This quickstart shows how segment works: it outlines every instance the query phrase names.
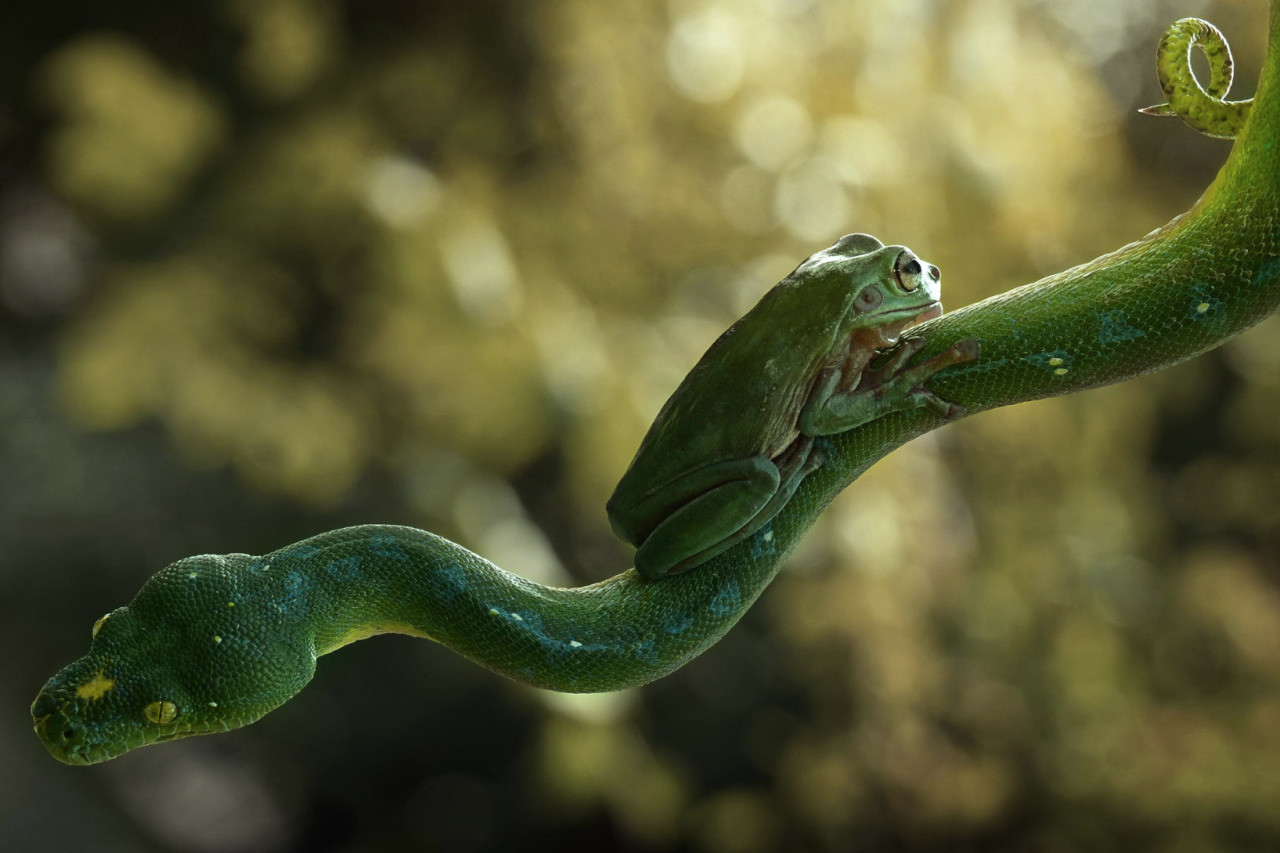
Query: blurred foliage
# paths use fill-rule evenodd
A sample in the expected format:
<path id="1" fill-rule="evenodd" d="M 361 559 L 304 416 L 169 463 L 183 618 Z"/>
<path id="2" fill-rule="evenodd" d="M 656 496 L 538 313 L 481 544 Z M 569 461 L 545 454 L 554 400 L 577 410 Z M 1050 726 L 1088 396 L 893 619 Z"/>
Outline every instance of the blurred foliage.
<path id="1" fill-rule="evenodd" d="M 767 850 L 1270 851 L 1280 845 L 1280 508 L 1280 341 L 1274 321 L 1202 360 L 1122 387 L 990 413 L 917 441 L 885 460 L 837 500 L 751 615 L 719 646 L 668 680 L 621 696 L 559 697 L 521 690 L 419 641 L 377 640 L 326 659 L 307 692 L 263 723 L 233 735 L 166 745 L 90 771 L 56 767 L 27 731 L 26 705 L 43 679 L 82 650 L 90 623 L 168 561 L 198 551 L 266 551 L 341 523 L 412 523 L 455 538 L 510 569 L 551 583 L 591 583 L 628 565 L 601 506 L 660 404 L 714 337 L 807 254 L 856 229 L 910 245 L 943 269 L 948 305 L 963 305 L 1116 248 L 1183 211 L 1210 180 L 1227 147 L 1133 111 L 1157 100 L 1151 56 L 1163 25 L 1188 13 L 1211 16 L 1234 41 L 1243 82 L 1256 78 L 1267 3 L 1176 0 L 715 0 L 426 3 L 269 0 L 166 6 L 139 0 L 90 9 L 30 6 L 0 34 L 0 638 L 9 653 L 0 664 L 0 848 L 32 850 L 336 851 L 585 848 L 753 853 Z"/>

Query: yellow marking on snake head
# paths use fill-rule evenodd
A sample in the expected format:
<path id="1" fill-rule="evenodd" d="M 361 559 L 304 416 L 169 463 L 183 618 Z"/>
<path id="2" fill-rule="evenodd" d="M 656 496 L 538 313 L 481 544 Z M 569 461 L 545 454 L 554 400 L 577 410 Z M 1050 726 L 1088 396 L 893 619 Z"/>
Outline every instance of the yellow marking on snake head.
<path id="1" fill-rule="evenodd" d="M 1206 302 L 1202 302 L 1197 305 L 1196 308 L 1197 313 L 1203 314 L 1207 312 L 1211 306 Z"/>
<path id="2" fill-rule="evenodd" d="M 1053 357 L 1048 360 L 1048 364 L 1051 366 L 1057 366 L 1063 364 L 1063 359 L 1060 357 Z"/>
<path id="3" fill-rule="evenodd" d="M 1065 375 L 1069 372 L 1067 368 L 1058 368 L 1054 370 L 1054 374 L 1060 376 Z"/>
<path id="4" fill-rule="evenodd" d="M 96 638 L 102 626 L 111 614 L 108 613 L 99 618 L 93 625 L 91 633 L 91 637 Z"/>
<path id="5" fill-rule="evenodd" d="M 93 700 L 99 699 L 112 690 L 116 683 L 115 679 L 107 678 L 101 669 L 90 680 L 76 687 L 76 694 L 78 698 Z"/>

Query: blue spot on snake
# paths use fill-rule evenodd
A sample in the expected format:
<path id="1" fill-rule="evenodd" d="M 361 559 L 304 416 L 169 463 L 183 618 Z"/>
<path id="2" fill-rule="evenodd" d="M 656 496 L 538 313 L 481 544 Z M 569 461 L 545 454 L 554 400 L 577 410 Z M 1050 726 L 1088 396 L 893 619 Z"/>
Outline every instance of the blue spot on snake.
<path id="1" fill-rule="evenodd" d="M 359 577 L 362 558 L 358 556 L 353 556 L 332 561 L 325 565 L 325 571 L 336 580 L 347 581 L 352 581 Z"/>
<path id="2" fill-rule="evenodd" d="M 1255 286 L 1262 284 L 1268 283 L 1280 276 L 1280 258 L 1276 258 L 1263 264 L 1260 268 L 1258 273 L 1253 277 L 1252 284 Z M 1270 148 L 1270 140 L 1267 147 Z"/>
<path id="3" fill-rule="evenodd" d="M 275 556 L 291 558 L 295 558 L 301 560 L 306 560 L 317 554 L 320 548 L 310 545 L 296 545 L 292 547 L 278 552 Z"/>
<path id="4" fill-rule="evenodd" d="M 708 609 L 715 615 L 721 617 L 727 616 L 737 611 L 741 595 L 739 586 L 736 580 L 730 580 L 724 587 L 719 590 L 709 604 Z"/>
<path id="5" fill-rule="evenodd" d="M 1101 325 L 1098 335 L 1098 343 L 1105 344 L 1133 340 L 1145 336 L 1146 332 L 1128 324 L 1125 312 L 1117 310 L 1099 314 Z"/>
<path id="6" fill-rule="evenodd" d="M 540 613 L 532 611 L 508 611 L 492 606 L 488 608 L 491 615 L 505 620 L 509 625 L 534 639 L 542 648 L 545 655 L 556 656 L 568 653 L 605 649 L 601 644 L 585 644 L 577 640 L 564 640 L 550 636 Z M 571 683 L 576 683 L 577 678 L 571 675 Z M 653 645 L 651 638 L 648 646 Z"/>
<path id="7" fill-rule="evenodd" d="M 294 569 L 286 577 L 283 584 L 285 594 L 275 606 L 276 610 L 285 615 L 303 617 L 307 610 L 307 601 L 305 595 L 311 585 L 310 579 L 300 571 Z"/>
<path id="8" fill-rule="evenodd" d="M 693 625 L 693 619 L 687 613 L 681 612 L 675 612 L 665 614 L 663 621 L 663 627 L 666 633 L 674 635 L 678 635 Z"/>
<path id="9" fill-rule="evenodd" d="M 1055 350 L 1021 357 L 1021 360 L 1059 376 L 1066 375 L 1070 370 L 1073 360 L 1073 356 L 1065 350 Z"/>
<path id="10" fill-rule="evenodd" d="M 649 634 L 634 643 L 631 648 L 632 655 L 636 658 L 642 660 L 653 658 L 657 652 L 655 639 L 653 635 Z"/>
<path id="11" fill-rule="evenodd" d="M 513 621 L 526 630 L 541 643 L 546 644 L 552 642 L 551 638 L 547 635 L 541 615 L 532 611 L 513 612 L 510 615 Z"/>
<path id="12" fill-rule="evenodd" d="M 773 555 L 776 551 L 776 546 L 774 542 L 774 536 L 771 522 L 769 522 L 751 538 L 751 550 L 753 557 L 760 558 Z"/>
<path id="13" fill-rule="evenodd" d="M 370 538 L 370 548 L 373 555 L 380 558 L 388 558 L 400 561 L 409 561 L 409 555 L 400 541 L 395 537 L 388 535 L 377 535 Z"/>
<path id="14" fill-rule="evenodd" d="M 1226 302 L 1213 295 L 1211 287 L 1203 283 L 1198 283 L 1192 289 L 1192 297 L 1187 316 L 1191 319 L 1198 322 L 1220 322 L 1226 320 Z"/>
<path id="15" fill-rule="evenodd" d="M 465 571 L 461 566 L 450 564 L 430 572 L 429 582 L 443 603 L 450 604 L 467 589 L 467 576 Z"/>

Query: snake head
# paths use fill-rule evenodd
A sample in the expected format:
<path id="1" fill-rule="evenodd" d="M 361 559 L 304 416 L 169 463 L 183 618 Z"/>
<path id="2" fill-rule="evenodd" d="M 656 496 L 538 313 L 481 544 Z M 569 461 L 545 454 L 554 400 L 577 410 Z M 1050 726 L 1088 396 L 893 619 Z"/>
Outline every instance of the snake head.
<path id="1" fill-rule="evenodd" d="M 53 757 L 70 765 L 89 764 L 107 760 L 132 748 L 194 734 L 208 729 L 193 706 L 191 693 L 171 669 L 164 665 L 163 644 L 126 606 L 106 615 L 95 624 L 93 642 L 89 653 L 60 671 L 44 685 L 31 707 L 34 729 Z"/>
<path id="2" fill-rule="evenodd" d="M 30 707 L 35 731 L 52 755 L 64 763 L 76 765 L 99 763 L 139 747 L 195 735 L 226 731 L 252 722 L 296 693 L 315 672 L 312 649 L 252 629 L 251 606 L 238 611 L 226 605 L 237 600 L 238 572 L 234 557 L 196 557 L 174 563 L 149 580 L 130 605 L 111 612 L 94 624 L 91 650 L 47 681 Z"/>

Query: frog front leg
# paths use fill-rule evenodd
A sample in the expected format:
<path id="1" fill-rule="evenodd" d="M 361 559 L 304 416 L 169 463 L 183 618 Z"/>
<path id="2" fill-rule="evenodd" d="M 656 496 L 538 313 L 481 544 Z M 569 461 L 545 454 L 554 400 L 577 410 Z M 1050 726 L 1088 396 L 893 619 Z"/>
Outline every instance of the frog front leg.
<path id="1" fill-rule="evenodd" d="M 937 355 L 917 365 L 905 368 L 906 362 L 925 344 L 922 338 L 907 338 L 883 366 L 863 368 L 856 385 L 845 391 L 838 390 L 842 377 L 841 371 L 832 369 L 821 375 L 803 409 L 799 421 L 800 431 L 809 436 L 829 435 L 849 430 L 889 413 L 925 407 L 947 418 L 957 417 L 964 408 L 943 400 L 922 385 L 944 368 L 977 360 L 980 348 L 976 340 L 965 338 Z"/>

